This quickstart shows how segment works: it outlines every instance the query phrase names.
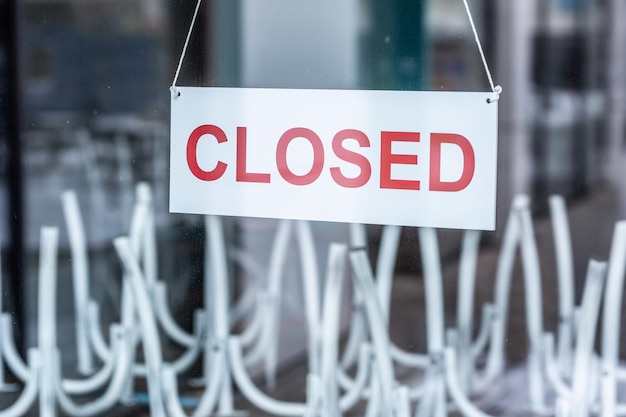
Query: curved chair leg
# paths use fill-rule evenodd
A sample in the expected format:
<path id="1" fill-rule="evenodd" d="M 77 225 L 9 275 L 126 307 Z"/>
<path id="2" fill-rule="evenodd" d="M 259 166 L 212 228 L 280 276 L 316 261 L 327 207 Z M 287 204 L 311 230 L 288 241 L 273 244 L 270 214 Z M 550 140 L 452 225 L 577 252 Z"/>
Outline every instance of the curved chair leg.
<path id="1" fill-rule="evenodd" d="M 441 365 L 445 343 L 444 307 L 443 302 L 443 282 L 438 240 L 436 230 L 432 228 L 418 228 L 418 232 L 423 268 L 424 286 L 426 310 L 426 321 L 428 352 L 435 364 L 436 373 L 433 378 L 435 401 L 433 405 L 433 416 L 438 417 L 443 417 L 446 413 L 445 383 L 444 376 L 441 372 Z"/>
<path id="2" fill-rule="evenodd" d="M 25 379 L 25 385 L 19 398 L 10 406 L 4 409 L 0 410 L 0 417 L 21 417 L 27 414 L 28 411 L 33 405 L 37 396 L 41 378 L 41 359 L 39 353 L 36 348 L 30 348 L 28 352 L 28 374 Z"/>
<path id="3" fill-rule="evenodd" d="M 384 318 L 380 306 L 373 278 L 373 273 L 371 269 L 367 255 L 364 250 L 351 251 L 350 258 L 355 273 L 354 277 L 364 298 L 365 307 L 368 321 L 368 326 L 372 340 L 372 344 L 374 348 L 375 356 L 376 371 L 374 375 L 373 381 L 377 381 L 379 388 L 378 390 L 373 389 L 372 395 L 376 398 L 376 391 L 380 391 L 380 409 L 382 414 L 391 416 L 394 412 L 394 405 L 391 403 L 393 398 L 393 388 L 395 383 L 395 379 L 393 367 L 391 360 L 390 345 Z"/>
<path id="4" fill-rule="evenodd" d="M 5 338 L 7 343 L 14 344 L 11 342 L 12 338 L 12 328 L 9 330 L 11 334 L 10 336 L 8 331 L 3 331 L 0 327 L 0 392 L 12 392 L 17 390 L 18 386 L 15 384 L 10 384 L 5 381 L 5 368 L 4 359 L 6 356 L 3 345 Z M 0 294 L 4 294 L 3 289 L 2 264 L 0 256 Z M 2 299 L 4 297 L 0 297 L 0 314 L 4 317 Z M 26 367 L 24 365 L 22 375 L 24 378 L 28 377 Z M 20 359 L 16 362 L 22 363 L 21 358 L 19 358 L 19 354 L 14 355 Z M 8 323 L 7 330 L 11 325 L 10 320 Z"/>
<path id="5" fill-rule="evenodd" d="M 305 312 L 307 327 L 307 333 L 309 372 L 319 375 L 320 369 L 319 356 L 317 351 L 320 335 L 319 323 L 320 317 L 320 296 L 319 292 L 320 284 L 316 250 L 310 222 L 301 220 L 296 221 L 296 235 L 298 244 L 301 263 L 301 275 L 303 282 L 303 286 L 305 305 Z M 276 364 L 273 364 L 273 369 L 276 369 Z"/>
<path id="6" fill-rule="evenodd" d="M 219 395 L 224 373 L 226 372 L 227 361 L 226 352 L 226 345 L 216 345 L 211 349 L 211 353 L 214 357 L 212 361 L 215 365 L 210 376 L 203 394 L 197 407 L 192 414 L 193 417 L 207 417 L 212 415 L 217 405 Z M 187 417 L 180 403 L 178 396 L 178 390 L 176 380 L 176 373 L 171 367 L 165 366 L 162 372 L 164 394 L 167 411 L 170 417 Z"/>
<path id="7" fill-rule="evenodd" d="M 56 314 L 57 282 L 58 231 L 55 227 L 43 227 L 41 230 L 39 264 L 38 289 L 38 346 L 42 362 L 41 379 L 39 387 L 39 398 L 40 416 L 45 417 L 56 417 L 56 404 L 54 388 L 54 371 L 55 351 L 57 347 Z"/>
<path id="8" fill-rule="evenodd" d="M 572 394 L 572 388 L 563 380 L 562 375 L 558 367 L 558 362 L 555 353 L 555 347 L 554 334 L 547 332 L 544 336 L 544 346 L 543 350 L 547 381 L 551 384 L 552 388 L 558 397 L 557 401 L 570 401 Z"/>
<path id="9" fill-rule="evenodd" d="M 190 348 L 197 344 L 197 335 L 189 333 L 180 327 L 173 317 L 167 304 L 167 285 L 163 282 L 155 282 L 152 287 L 151 295 L 151 299 L 153 303 L 153 308 L 158 322 L 166 335 L 172 340 L 178 344 L 185 347 Z"/>
<path id="10" fill-rule="evenodd" d="M 493 305 L 494 310 L 489 341 L 489 348 L 486 359 L 486 364 L 483 372 L 475 380 L 475 390 L 482 393 L 489 388 L 495 379 L 501 375 L 504 370 L 505 362 L 505 343 L 507 324 L 510 286 L 514 267 L 515 253 L 521 237 L 521 226 L 517 211 L 529 205 L 529 198 L 524 195 L 519 195 L 514 198 L 509 214 L 499 254 L 495 278 L 494 299 Z"/>
<path id="11" fill-rule="evenodd" d="M 551 195 L 549 201 L 556 256 L 559 302 L 559 317 L 557 358 L 560 371 L 565 377 L 570 377 L 571 373 L 573 357 L 574 331 L 575 322 L 574 317 L 574 306 L 575 302 L 574 291 L 574 270 L 570 231 L 568 223 L 567 210 L 564 197 L 557 195 Z"/>
<path id="12" fill-rule="evenodd" d="M 390 307 L 391 295 L 391 291 L 398 249 L 402 227 L 393 225 L 384 226 L 381 238 L 380 247 L 375 273 L 377 290 L 382 311 L 387 321 L 388 320 Z"/>
<path id="13" fill-rule="evenodd" d="M 360 347 L 366 340 L 366 327 L 362 295 L 359 291 L 355 281 L 352 287 L 352 292 L 351 323 L 345 348 L 342 355 L 341 362 L 341 366 L 343 370 L 347 370 L 355 364 L 359 353 Z M 361 248 L 367 247 L 367 241 L 365 225 L 356 223 L 349 224 L 350 249 Z"/>
<path id="14" fill-rule="evenodd" d="M 465 417 L 491 417 L 490 415 L 477 408 L 467 397 L 459 383 L 457 375 L 458 364 L 456 362 L 456 354 L 454 349 L 449 347 L 445 351 L 445 365 L 444 363 L 447 389 L 453 401 L 457 406 L 461 414 Z"/>
<path id="15" fill-rule="evenodd" d="M 337 379 L 340 387 L 346 391 L 340 400 L 340 407 L 342 411 L 348 410 L 355 406 L 358 401 L 362 398 L 366 398 L 369 396 L 366 392 L 366 385 L 371 376 L 372 350 L 371 345 L 366 342 L 361 345 L 359 357 L 357 364 L 357 370 L 354 379 L 352 379 L 346 375 L 340 366 L 337 370 Z"/>
<path id="16" fill-rule="evenodd" d="M 78 371 L 83 375 L 88 375 L 94 372 L 94 363 L 93 353 L 89 340 L 87 308 L 89 299 L 89 264 L 87 252 L 87 243 L 81 214 L 76 193 L 72 190 L 63 191 L 61 198 L 64 215 L 67 227 L 72 261 L 72 269 L 73 289 L 77 351 L 77 359 Z"/>
<path id="17" fill-rule="evenodd" d="M 573 391 L 572 399 L 573 403 L 572 409 L 576 417 L 587 417 L 591 414 L 594 389 L 592 384 L 593 380 L 590 374 L 592 368 L 594 345 L 603 287 L 606 275 L 607 263 L 591 260 L 588 267 L 583 298 L 581 305 L 581 312 L 576 341 L 572 381 Z"/>
<path id="18" fill-rule="evenodd" d="M 110 329 L 110 338 L 113 347 L 108 359 L 98 371 L 93 373 L 91 376 L 83 379 L 64 379 L 61 383 L 63 391 L 73 395 L 87 394 L 100 389 L 108 382 L 113 374 L 117 364 L 119 352 L 115 351 L 116 348 L 114 344 L 117 337 L 118 328 L 122 326 L 118 325 L 112 325 Z"/>
<path id="19" fill-rule="evenodd" d="M 0 316 L 0 333 L 2 337 L 0 341 L 2 345 L 3 356 L 6 361 L 9 368 L 19 380 L 25 383 L 30 377 L 30 372 L 28 367 L 21 357 L 15 344 L 15 339 L 13 335 L 13 321 L 10 313 L 2 313 Z"/>
<path id="20" fill-rule="evenodd" d="M 267 362 L 276 355 L 275 350 L 279 348 L 273 340 L 278 337 L 280 325 L 280 309 L 282 305 L 282 285 L 289 244 L 293 231 L 293 220 L 281 219 L 278 224 L 272 245 L 268 269 L 267 286 L 266 294 L 258 301 L 263 301 L 262 313 L 264 317 L 258 315 L 254 318 L 261 324 L 258 340 L 251 349 L 246 356 L 246 363 L 255 363 L 261 359 L 265 359 L 266 385 L 270 385 L 271 366 Z M 243 338 L 244 345 L 250 345 L 249 341 Z"/>
<path id="21" fill-rule="evenodd" d="M 123 267 L 125 279 L 128 279 L 133 298 L 133 303 L 136 307 L 136 313 L 139 317 L 144 353 L 148 370 L 147 376 L 150 399 L 150 405 L 151 415 L 155 417 L 165 417 L 164 403 L 162 397 L 161 378 L 162 356 L 156 324 L 156 320 L 152 311 L 148 291 L 140 268 L 133 251 L 130 239 L 126 237 L 121 237 L 114 240 L 114 245 Z"/>
<path id="22" fill-rule="evenodd" d="M 320 378 L 323 403 L 321 415 L 325 417 L 340 417 L 341 413 L 340 408 L 339 390 L 337 382 L 336 370 L 338 365 L 338 354 L 339 346 L 342 285 L 347 249 L 346 245 L 331 244 L 329 252 L 323 303 L 323 315 L 321 325 L 321 343 Z"/>
<path id="23" fill-rule="evenodd" d="M 461 388 L 466 392 L 469 388 L 470 382 L 474 369 L 474 359 L 472 355 L 472 347 L 473 313 L 474 305 L 476 270 L 481 232 L 474 230 L 466 230 L 463 236 L 461 251 L 461 256 L 458 279 L 457 312 L 457 327 L 458 331 L 457 348 L 459 371 L 459 380 Z"/>
<path id="24" fill-rule="evenodd" d="M 235 382 L 242 394 L 256 406 L 265 411 L 276 415 L 285 416 L 300 416 L 305 414 L 307 410 L 307 404 L 284 402 L 271 398 L 257 388 L 249 376 L 245 368 L 242 352 L 241 342 L 237 336 L 232 336 L 229 338 L 228 349 L 229 367 L 231 368 L 233 377 Z"/>
<path id="25" fill-rule="evenodd" d="M 87 417 L 105 413 L 117 404 L 120 400 L 124 392 L 126 382 L 130 375 L 130 371 L 131 367 L 129 351 L 130 339 L 131 333 L 120 325 L 114 325 L 111 329 L 111 340 L 115 362 L 115 366 L 108 385 L 101 396 L 88 402 L 78 403 L 74 402 L 68 395 L 65 389 L 66 382 L 62 379 L 60 367 L 60 356 L 57 350 L 55 362 L 55 396 L 62 410 L 71 416 L 80 417 Z"/>
<path id="26" fill-rule="evenodd" d="M 626 221 L 620 221 L 615 224 L 608 263 L 607 278 L 604 297 L 602 328 L 602 362 L 601 417 L 612 417 L 616 415 L 617 393 L 616 385 L 617 381 L 617 371 L 619 363 L 619 345 L 621 322 L 620 318 L 623 298 L 624 276 L 626 269 Z"/>
<path id="27" fill-rule="evenodd" d="M 519 211 L 521 227 L 521 252 L 524 276 L 526 312 L 526 322 L 529 342 L 528 369 L 528 385 L 530 405 L 534 411 L 542 413 L 546 412 L 545 399 L 545 375 L 541 361 L 543 345 L 542 339 L 543 335 L 543 312 L 541 282 L 541 274 L 538 255 L 531 217 L 530 209 L 528 205 Z"/>

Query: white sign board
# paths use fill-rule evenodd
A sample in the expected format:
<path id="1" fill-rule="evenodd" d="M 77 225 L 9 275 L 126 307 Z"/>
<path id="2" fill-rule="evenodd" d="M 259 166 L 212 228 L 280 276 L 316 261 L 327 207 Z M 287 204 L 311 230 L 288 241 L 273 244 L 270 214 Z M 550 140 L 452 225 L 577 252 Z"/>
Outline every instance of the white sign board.
<path id="1" fill-rule="evenodd" d="M 493 230 L 495 226 L 497 139 L 497 104 L 493 93 L 337 90 L 313 90 L 177 87 L 180 95 L 172 97 L 171 134 L 170 212 L 272 218 L 286 218 L 341 222 Z"/>

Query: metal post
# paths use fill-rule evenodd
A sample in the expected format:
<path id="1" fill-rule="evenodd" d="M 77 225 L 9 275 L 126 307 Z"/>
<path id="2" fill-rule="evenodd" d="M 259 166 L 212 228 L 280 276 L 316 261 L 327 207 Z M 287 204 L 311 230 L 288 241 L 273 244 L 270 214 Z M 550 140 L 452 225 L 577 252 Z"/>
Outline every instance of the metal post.
<path id="1" fill-rule="evenodd" d="M 24 325 L 24 299 L 23 295 L 24 241 L 23 227 L 22 176 L 20 135 L 21 108 L 20 104 L 19 35 L 19 0 L 6 0 L 1 3 L 4 10 L 0 15 L 2 22 L 0 26 L 5 32 L 3 36 L 6 42 L 6 49 L 8 61 L 6 78 L 7 104 L 6 124 L 3 136 L 7 142 L 8 159 L 7 174 L 8 205 L 9 211 L 8 215 L 9 245 L 7 258 L 11 260 L 8 264 L 8 274 L 6 283 L 7 299 L 11 304 L 6 307 L 13 313 L 13 318 L 16 325 L 16 338 L 21 351 L 23 351 L 24 343 L 23 331 Z"/>
<path id="2" fill-rule="evenodd" d="M 528 192 L 530 186 L 532 166 L 530 122 L 527 110 L 531 99 L 531 61 L 533 25 L 537 0 L 532 0 L 520 2 L 499 2 L 498 19 L 499 25 L 497 29 L 499 33 L 498 56 L 497 66 L 499 70 L 498 77 L 506 87 L 507 93 L 501 100 L 502 110 L 500 119 L 501 135 L 507 138 L 508 148 L 503 148 L 511 170 L 510 179 L 501 193 L 503 199 L 510 200 L 513 195 Z"/>
<path id="3" fill-rule="evenodd" d="M 622 0 L 610 0 L 609 5 L 609 28 L 608 51 L 607 97 L 609 105 L 608 122 L 608 135 L 609 147 L 608 151 L 609 165 L 609 176 L 618 191 L 620 216 L 624 216 L 626 212 L 626 184 L 623 173 L 624 150 L 623 141 L 626 122 L 626 74 L 625 70 L 626 60 L 624 52 L 626 45 L 626 28 L 623 23 L 626 16 L 626 3 Z"/>

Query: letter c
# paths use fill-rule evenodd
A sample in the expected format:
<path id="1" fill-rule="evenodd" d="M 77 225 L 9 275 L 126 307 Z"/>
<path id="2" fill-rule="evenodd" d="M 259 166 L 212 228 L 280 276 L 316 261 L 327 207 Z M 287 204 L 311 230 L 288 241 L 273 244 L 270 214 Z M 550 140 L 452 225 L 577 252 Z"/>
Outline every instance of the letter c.
<path id="1" fill-rule="evenodd" d="M 204 170 L 199 166 L 197 158 L 197 145 L 202 136 L 207 135 L 211 135 L 215 137 L 218 143 L 222 143 L 227 141 L 226 135 L 222 129 L 214 125 L 201 125 L 192 131 L 189 137 L 186 150 L 187 163 L 193 175 L 203 181 L 213 181 L 219 179 L 224 173 L 227 167 L 227 164 L 221 161 L 217 162 L 216 166 L 213 170 L 209 171 Z"/>

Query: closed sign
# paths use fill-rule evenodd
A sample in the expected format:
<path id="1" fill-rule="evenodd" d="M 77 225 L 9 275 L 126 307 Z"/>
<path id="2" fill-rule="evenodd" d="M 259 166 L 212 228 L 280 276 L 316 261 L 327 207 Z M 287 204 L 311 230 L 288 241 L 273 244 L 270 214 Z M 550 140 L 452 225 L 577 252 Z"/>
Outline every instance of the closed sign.
<path id="1" fill-rule="evenodd" d="M 496 96 L 492 93 L 385 91 L 211 88 L 178 87 L 180 95 L 172 97 L 170 197 L 170 212 L 314 220 L 342 222 L 491 230 L 495 227 L 495 202 L 497 147 L 497 103 L 488 101 Z"/>

